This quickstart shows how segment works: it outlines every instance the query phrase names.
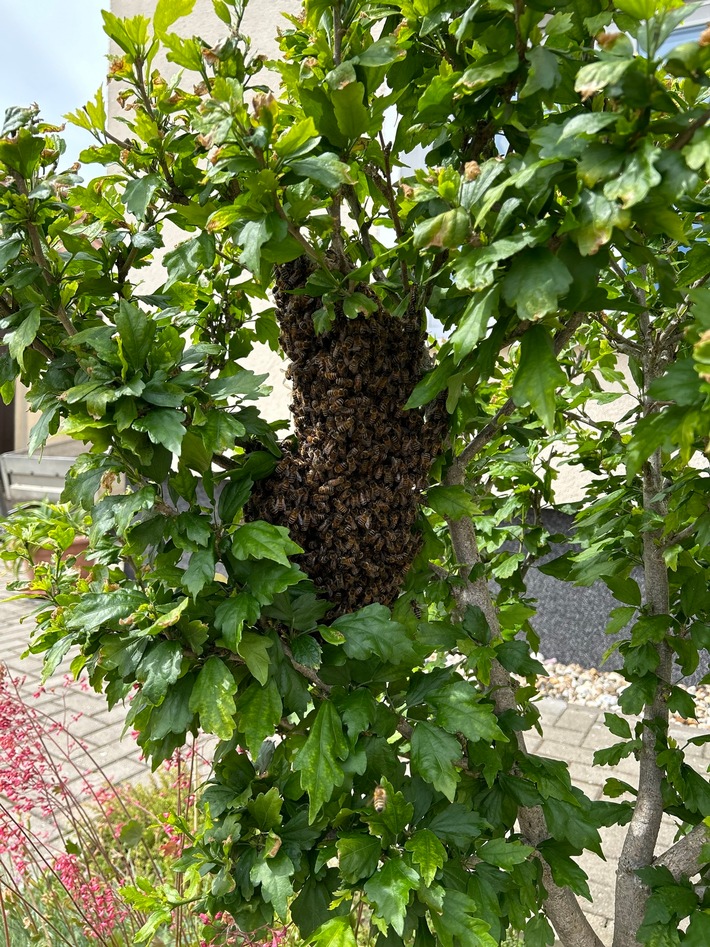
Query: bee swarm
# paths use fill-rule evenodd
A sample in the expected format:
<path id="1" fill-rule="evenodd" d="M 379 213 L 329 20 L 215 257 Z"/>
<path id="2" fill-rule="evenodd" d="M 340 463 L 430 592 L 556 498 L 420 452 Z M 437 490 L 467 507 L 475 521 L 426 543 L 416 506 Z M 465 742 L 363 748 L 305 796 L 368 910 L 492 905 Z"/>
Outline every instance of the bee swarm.
<path id="1" fill-rule="evenodd" d="M 320 299 L 289 292 L 305 285 L 311 270 L 305 257 L 278 267 L 275 295 L 283 349 L 292 362 L 288 374 L 293 384 L 293 413 L 297 447 L 284 446 L 284 455 L 272 476 L 255 484 L 247 516 L 289 527 L 293 539 L 306 551 L 298 559 L 303 569 L 335 607 L 329 617 L 353 611 L 375 601 L 391 605 L 422 542 L 413 529 L 431 461 L 441 448 L 447 418 L 440 403 L 426 420 L 421 410 L 402 410 L 422 372 L 424 336 L 411 320 L 398 320 L 380 308 L 376 314 L 351 320 L 339 312 L 331 329 L 317 336 L 312 316 L 321 305 Z"/>

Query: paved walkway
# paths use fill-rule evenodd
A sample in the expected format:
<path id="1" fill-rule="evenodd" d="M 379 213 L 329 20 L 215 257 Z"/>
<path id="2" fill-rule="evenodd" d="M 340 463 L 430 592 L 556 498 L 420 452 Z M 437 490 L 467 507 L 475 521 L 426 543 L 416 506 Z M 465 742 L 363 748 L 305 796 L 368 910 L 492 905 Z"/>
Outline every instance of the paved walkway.
<path id="1" fill-rule="evenodd" d="M 104 696 L 82 690 L 74 683 L 67 683 L 64 666 L 37 696 L 42 661 L 40 656 L 20 657 L 27 645 L 32 619 L 21 620 L 28 610 L 27 601 L 5 602 L 4 586 L 0 576 L 0 662 L 4 663 L 14 677 L 24 677 L 23 693 L 31 704 L 55 720 L 65 723 L 73 735 L 85 742 L 91 754 L 114 783 L 140 778 L 148 773 L 148 767 L 139 758 L 138 749 L 129 734 L 121 740 L 125 712 L 119 706 L 110 712 L 106 709 Z M 546 697 L 540 704 L 544 737 L 528 736 L 529 751 L 568 762 L 572 781 L 585 791 L 591 799 L 601 799 L 604 782 L 613 775 L 634 785 L 638 776 L 638 764 L 633 758 L 624 760 L 615 768 L 592 767 L 593 751 L 616 742 L 603 725 L 604 711 Z M 594 928 L 606 945 L 611 943 L 611 918 L 613 914 L 614 864 L 621 848 L 624 829 L 613 828 L 601 830 L 607 862 L 588 852 L 579 860 L 588 874 L 593 903 L 584 905 Z M 710 743 L 702 747 L 691 747 L 688 756 L 705 772 L 710 763 Z M 657 851 L 663 851 L 673 842 L 674 830 L 670 819 L 664 821 Z M 689 736 L 697 736 L 702 731 L 679 726 L 672 727 L 672 734 L 682 745 Z"/>

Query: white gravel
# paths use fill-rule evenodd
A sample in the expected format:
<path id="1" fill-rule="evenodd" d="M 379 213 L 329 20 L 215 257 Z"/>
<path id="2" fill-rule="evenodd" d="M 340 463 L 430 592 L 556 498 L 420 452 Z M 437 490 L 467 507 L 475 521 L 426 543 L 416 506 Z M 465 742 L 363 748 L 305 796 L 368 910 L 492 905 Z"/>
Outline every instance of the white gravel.
<path id="1" fill-rule="evenodd" d="M 588 669 L 576 664 L 564 665 L 555 660 L 540 658 L 549 676 L 538 676 L 537 684 L 539 691 L 543 696 L 554 697 L 570 702 L 620 713 L 618 697 L 629 684 L 622 675 L 613 671 L 606 672 L 595 669 Z M 672 714 L 673 719 L 680 723 L 691 726 L 710 727 L 710 685 L 690 685 L 685 689 L 694 697 L 696 708 L 696 718 L 684 718 L 676 713 Z"/>

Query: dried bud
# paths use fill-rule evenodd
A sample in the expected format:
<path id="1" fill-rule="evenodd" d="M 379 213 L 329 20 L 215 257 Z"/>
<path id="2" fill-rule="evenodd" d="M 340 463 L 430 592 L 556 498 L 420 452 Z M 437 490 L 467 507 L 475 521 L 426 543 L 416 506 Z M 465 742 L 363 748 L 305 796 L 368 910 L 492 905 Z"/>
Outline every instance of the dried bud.
<path id="1" fill-rule="evenodd" d="M 699 46 L 704 47 L 710 45 L 710 26 L 707 26 L 701 34 L 698 40 Z"/>
<path id="2" fill-rule="evenodd" d="M 273 94 L 269 92 L 270 93 L 260 93 L 255 96 L 252 103 L 253 113 L 258 120 L 264 110 L 270 111 L 276 100 Z"/>
<path id="3" fill-rule="evenodd" d="M 400 183 L 400 187 L 402 191 L 404 198 L 408 200 L 412 199 L 414 195 L 414 188 L 409 185 L 404 183 Z"/>
<path id="4" fill-rule="evenodd" d="M 203 148 L 208 151 L 212 147 L 213 141 L 213 135 L 211 134 L 206 135 L 198 134 L 196 138 L 196 142 Z"/>
<path id="5" fill-rule="evenodd" d="M 208 88 L 204 81 L 197 84 L 193 86 L 193 93 L 198 96 L 203 96 L 207 94 Z"/>
<path id="6" fill-rule="evenodd" d="M 125 73 L 127 65 L 124 57 L 111 57 L 108 75 L 109 78 L 119 74 Z"/>
<path id="7" fill-rule="evenodd" d="M 466 181 L 473 181 L 480 175 L 481 171 L 480 165 L 475 161 L 470 161 L 465 164 L 464 171 L 464 176 Z"/>
<path id="8" fill-rule="evenodd" d="M 603 49 L 611 49 L 619 39 L 624 35 L 618 32 L 610 33 L 606 32 L 602 32 L 596 36 L 596 43 Z"/>
<path id="9" fill-rule="evenodd" d="M 218 64 L 220 60 L 215 49 L 203 48 L 202 51 L 202 56 L 209 66 L 214 66 Z"/>

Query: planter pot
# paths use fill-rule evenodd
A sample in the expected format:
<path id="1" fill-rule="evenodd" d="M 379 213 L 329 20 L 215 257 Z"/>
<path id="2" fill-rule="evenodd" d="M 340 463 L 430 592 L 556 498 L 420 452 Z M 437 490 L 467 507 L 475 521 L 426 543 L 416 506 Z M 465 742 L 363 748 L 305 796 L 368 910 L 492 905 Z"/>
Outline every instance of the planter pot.
<path id="1" fill-rule="evenodd" d="M 87 537 L 83 536 L 78 536 L 66 551 L 62 558 L 76 557 L 74 567 L 83 578 L 89 575 L 92 565 L 84 556 L 89 546 L 89 541 Z M 53 558 L 53 554 L 48 550 L 41 548 L 36 548 L 33 553 L 33 560 L 34 564 L 51 562 Z M 31 579 L 34 578 L 34 569 L 28 567 L 28 571 Z"/>

